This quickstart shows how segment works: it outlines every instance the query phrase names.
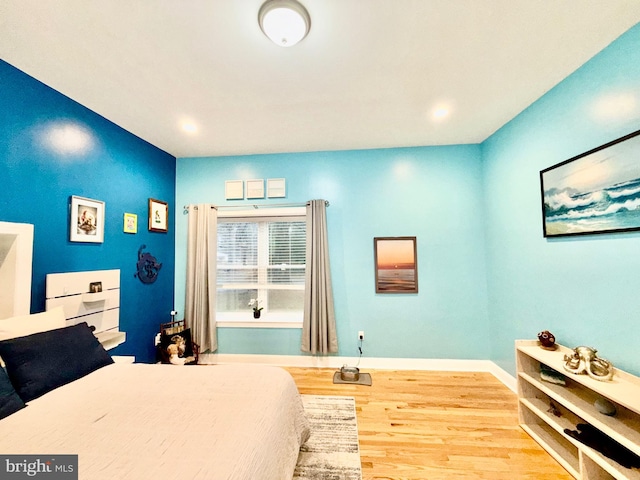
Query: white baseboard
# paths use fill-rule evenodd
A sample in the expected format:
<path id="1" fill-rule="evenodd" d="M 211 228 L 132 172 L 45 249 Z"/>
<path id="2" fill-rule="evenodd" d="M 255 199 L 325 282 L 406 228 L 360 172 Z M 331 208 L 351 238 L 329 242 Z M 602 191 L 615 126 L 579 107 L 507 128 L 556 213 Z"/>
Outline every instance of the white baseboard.
<path id="1" fill-rule="evenodd" d="M 471 372 L 487 372 L 492 374 L 512 391 L 516 391 L 516 379 L 494 363 L 488 360 L 429 359 L 399 358 L 362 358 L 358 364 L 358 357 L 314 356 L 292 355 L 264 355 L 242 354 L 214 354 L 201 354 L 199 360 L 200 364 L 215 364 L 248 363 L 281 366 L 317 368 L 333 368 L 338 369 L 344 365 L 357 366 L 361 369 L 396 370 L 466 371 Z"/>
<path id="2" fill-rule="evenodd" d="M 488 371 L 493 374 L 493 375 L 513 392 L 517 394 L 517 379 L 493 362 L 489 362 L 491 365 L 491 369 Z"/>

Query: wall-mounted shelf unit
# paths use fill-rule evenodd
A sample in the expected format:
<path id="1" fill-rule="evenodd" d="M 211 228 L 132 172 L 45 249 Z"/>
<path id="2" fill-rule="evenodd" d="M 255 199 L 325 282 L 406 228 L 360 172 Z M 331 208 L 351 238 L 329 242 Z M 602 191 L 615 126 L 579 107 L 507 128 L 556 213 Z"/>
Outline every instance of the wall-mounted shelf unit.
<path id="1" fill-rule="evenodd" d="M 569 348 L 560 346 L 554 351 L 544 350 L 533 340 L 517 340 L 516 345 L 516 354 L 519 406 L 519 420 L 523 429 L 546 450 L 575 478 L 586 480 L 622 479 L 631 480 L 640 480 L 640 469 L 625 467 L 579 441 L 564 433 L 564 429 L 576 430 L 577 423 L 586 423 L 640 456 L 640 379 L 616 368 L 612 381 L 598 381 L 586 375 L 577 375 L 566 372 L 563 367 L 565 354 L 571 352 Z M 566 385 L 559 385 L 541 380 L 540 371 L 541 363 L 563 374 L 566 379 Z M 617 412 L 613 417 L 599 413 L 594 404 L 597 398 L 603 398 L 615 404 Z"/>
<path id="2" fill-rule="evenodd" d="M 107 350 L 126 342 L 126 333 L 119 330 L 120 284 L 120 270 L 101 270 L 93 271 L 47 274 L 46 279 L 46 310 L 63 305 L 67 325 L 74 325 L 82 321 L 95 328 L 94 334 Z M 91 286 L 96 283 L 100 283 L 102 291 L 92 293 Z"/>

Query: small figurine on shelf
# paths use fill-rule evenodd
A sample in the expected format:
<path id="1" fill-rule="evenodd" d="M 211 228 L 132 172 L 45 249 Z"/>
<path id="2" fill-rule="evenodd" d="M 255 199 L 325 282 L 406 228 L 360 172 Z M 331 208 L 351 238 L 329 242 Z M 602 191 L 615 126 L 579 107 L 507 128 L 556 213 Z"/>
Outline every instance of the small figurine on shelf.
<path id="1" fill-rule="evenodd" d="M 614 369 L 612 363 L 605 359 L 598 357 L 597 350 L 591 347 L 584 346 L 580 346 L 575 348 L 571 354 L 564 355 L 564 367 L 566 371 L 575 374 L 586 374 L 590 377 L 597 380 L 604 381 L 611 380 L 614 374 Z"/>
<path id="2" fill-rule="evenodd" d="M 617 410 L 615 404 L 604 398 L 598 398 L 594 401 L 594 405 L 598 412 L 604 415 L 611 416 L 616 416 Z"/>
<path id="3" fill-rule="evenodd" d="M 552 333 L 547 330 L 545 330 L 537 334 L 538 339 L 540 343 L 540 347 L 547 350 L 556 350 L 557 346 L 555 343 L 555 337 Z"/>
<path id="4" fill-rule="evenodd" d="M 561 411 L 558 408 L 554 403 L 552 400 L 550 403 L 550 408 L 546 411 L 550 413 L 557 417 L 561 417 L 562 415 Z"/>

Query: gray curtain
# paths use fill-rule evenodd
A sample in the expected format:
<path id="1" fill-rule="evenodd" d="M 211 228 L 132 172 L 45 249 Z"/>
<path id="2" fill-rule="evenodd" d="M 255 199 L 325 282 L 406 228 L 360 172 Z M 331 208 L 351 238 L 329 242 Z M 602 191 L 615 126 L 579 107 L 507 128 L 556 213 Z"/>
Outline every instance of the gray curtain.
<path id="1" fill-rule="evenodd" d="M 185 311 L 185 321 L 192 330 L 193 340 L 200 345 L 202 352 L 207 351 L 215 352 L 218 348 L 215 316 L 216 306 L 216 267 L 217 245 L 217 210 L 210 204 L 189 205 L 187 252 L 187 265 Z"/>
<path id="2" fill-rule="evenodd" d="M 306 251 L 306 270 L 303 327 L 302 332 L 301 351 L 313 354 L 324 354 L 338 352 L 338 346 L 330 271 L 326 215 L 326 200 L 312 200 L 307 204 L 306 211 L 307 236 Z"/>

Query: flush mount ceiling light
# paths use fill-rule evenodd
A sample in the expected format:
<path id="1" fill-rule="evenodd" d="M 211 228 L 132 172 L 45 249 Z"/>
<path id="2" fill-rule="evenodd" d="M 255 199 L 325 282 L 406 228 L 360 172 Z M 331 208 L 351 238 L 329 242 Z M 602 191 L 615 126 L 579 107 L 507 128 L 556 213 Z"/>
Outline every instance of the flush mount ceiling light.
<path id="1" fill-rule="evenodd" d="M 264 34 L 276 44 L 283 47 L 289 47 L 294 45 L 301 41 L 309 32 L 311 20 L 308 13 L 304 6 L 299 3 L 295 0 L 267 0 L 260 9 L 259 14 L 259 24 Z"/>

